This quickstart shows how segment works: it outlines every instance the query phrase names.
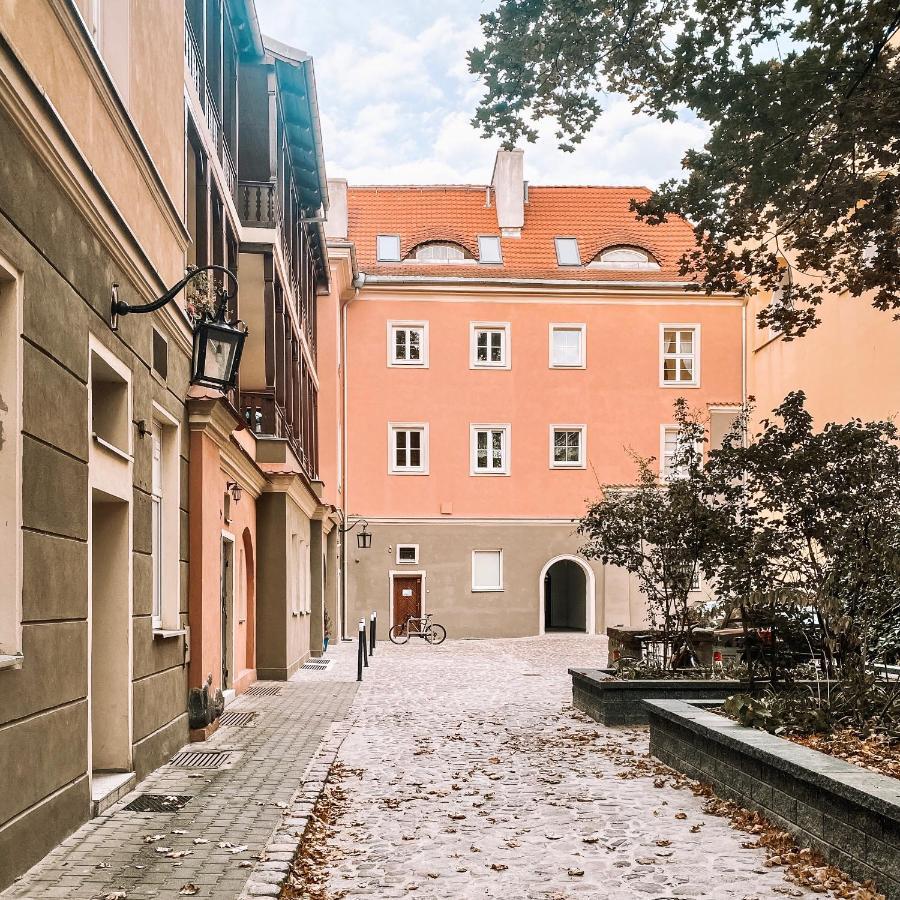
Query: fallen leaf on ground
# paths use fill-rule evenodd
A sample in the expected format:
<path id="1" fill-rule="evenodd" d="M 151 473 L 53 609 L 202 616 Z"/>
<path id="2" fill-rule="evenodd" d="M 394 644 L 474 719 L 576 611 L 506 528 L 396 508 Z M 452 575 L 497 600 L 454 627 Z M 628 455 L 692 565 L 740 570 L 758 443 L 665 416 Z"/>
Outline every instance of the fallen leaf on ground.
<path id="1" fill-rule="evenodd" d="M 180 888 L 179 894 L 189 896 L 195 895 L 199 892 L 199 888 L 196 884 L 192 883 L 186 883 Z"/>

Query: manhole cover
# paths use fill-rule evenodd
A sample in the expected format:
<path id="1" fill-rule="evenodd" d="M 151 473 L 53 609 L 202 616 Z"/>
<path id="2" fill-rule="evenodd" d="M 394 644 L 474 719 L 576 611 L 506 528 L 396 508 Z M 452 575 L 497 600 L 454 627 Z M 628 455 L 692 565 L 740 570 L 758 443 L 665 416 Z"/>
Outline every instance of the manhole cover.
<path id="1" fill-rule="evenodd" d="M 184 751 L 179 753 L 170 760 L 170 765 L 188 768 L 220 768 L 229 762 L 232 755 L 231 751 Z"/>
<path id="2" fill-rule="evenodd" d="M 255 717 L 256 713 L 251 712 L 226 711 L 221 716 L 219 721 L 221 726 L 226 726 L 245 727 Z"/>
<path id="3" fill-rule="evenodd" d="M 190 796 L 178 795 L 141 794 L 123 808 L 127 811 L 142 812 L 154 812 L 163 813 L 180 811 L 191 798 Z"/>
<path id="4" fill-rule="evenodd" d="M 250 687 L 245 693 L 248 696 L 275 696 L 281 694 L 281 687 L 274 685 L 267 685 L 257 684 Z"/>
<path id="5" fill-rule="evenodd" d="M 300 667 L 304 670 L 323 671 L 327 669 L 332 664 L 333 660 L 329 659 L 310 659 Z"/>

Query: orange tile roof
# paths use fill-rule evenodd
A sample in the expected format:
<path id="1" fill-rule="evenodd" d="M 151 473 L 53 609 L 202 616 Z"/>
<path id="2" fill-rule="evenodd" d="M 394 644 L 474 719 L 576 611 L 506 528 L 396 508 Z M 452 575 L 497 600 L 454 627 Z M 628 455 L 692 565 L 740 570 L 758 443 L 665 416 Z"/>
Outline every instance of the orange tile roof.
<path id="1" fill-rule="evenodd" d="M 348 193 L 349 239 L 355 243 L 360 271 L 368 274 L 406 276 L 431 276 L 488 279 L 546 279 L 587 281 L 686 282 L 690 279 L 678 275 L 678 260 L 695 243 L 692 229 L 686 221 L 674 217 L 665 225 L 651 226 L 637 220 L 629 208 L 630 199 L 649 196 L 649 189 L 639 187 L 563 186 L 530 186 L 521 238 L 501 237 L 502 265 L 450 264 L 419 262 L 376 262 L 376 235 L 400 234 L 402 259 L 418 244 L 427 240 L 447 240 L 461 244 L 478 258 L 478 235 L 499 235 L 493 192 L 491 207 L 486 206 L 485 186 L 382 186 L 350 187 Z M 660 264 L 659 270 L 600 269 L 557 265 L 554 237 L 577 237 L 582 263 L 587 263 L 608 246 L 629 245 L 641 247 L 652 253 Z"/>

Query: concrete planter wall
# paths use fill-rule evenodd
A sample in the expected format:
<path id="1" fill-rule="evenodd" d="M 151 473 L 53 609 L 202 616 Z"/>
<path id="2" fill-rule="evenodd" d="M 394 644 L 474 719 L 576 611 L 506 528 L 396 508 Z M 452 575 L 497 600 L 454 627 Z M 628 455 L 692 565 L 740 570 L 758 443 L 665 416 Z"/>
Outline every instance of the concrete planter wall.
<path id="1" fill-rule="evenodd" d="M 632 725 L 648 723 L 647 710 L 642 701 L 648 699 L 723 700 L 742 689 L 740 683 L 730 679 L 705 680 L 701 679 L 631 680 L 619 680 L 611 677 L 611 670 L 593 669 L 568 669 L 572 677 L 573 705 L 604 725 Z"/>
<path id="2" fill-rule="evenodd" d="M 799 842 L 821 853 L 828 861 L 860 880 L 872 879 L 889 900 L 900 900 L 900 782 L 762 731 L 746 728 L 707 709 L 708 704 L 668 700 L 648 700 L 645 704 L 650 724 L 650 751 L 664 763 L 712 787 L 718 795 L 760 812 L 775 825 L 796 834 Z"/>

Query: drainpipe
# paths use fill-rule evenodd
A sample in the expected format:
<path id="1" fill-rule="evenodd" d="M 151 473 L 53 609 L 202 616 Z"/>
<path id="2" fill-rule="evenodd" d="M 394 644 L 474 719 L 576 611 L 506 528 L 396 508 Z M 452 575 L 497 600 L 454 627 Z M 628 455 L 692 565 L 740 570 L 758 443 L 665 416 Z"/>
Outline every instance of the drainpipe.
<path id="1" fill-rule="evenodd" d="M 747 381 L 748 377 L 747 348 L 747 302 L 745 301 L 742 306 L 742 403 L 746 404 L 748 393 L 748 385 Z"/>

